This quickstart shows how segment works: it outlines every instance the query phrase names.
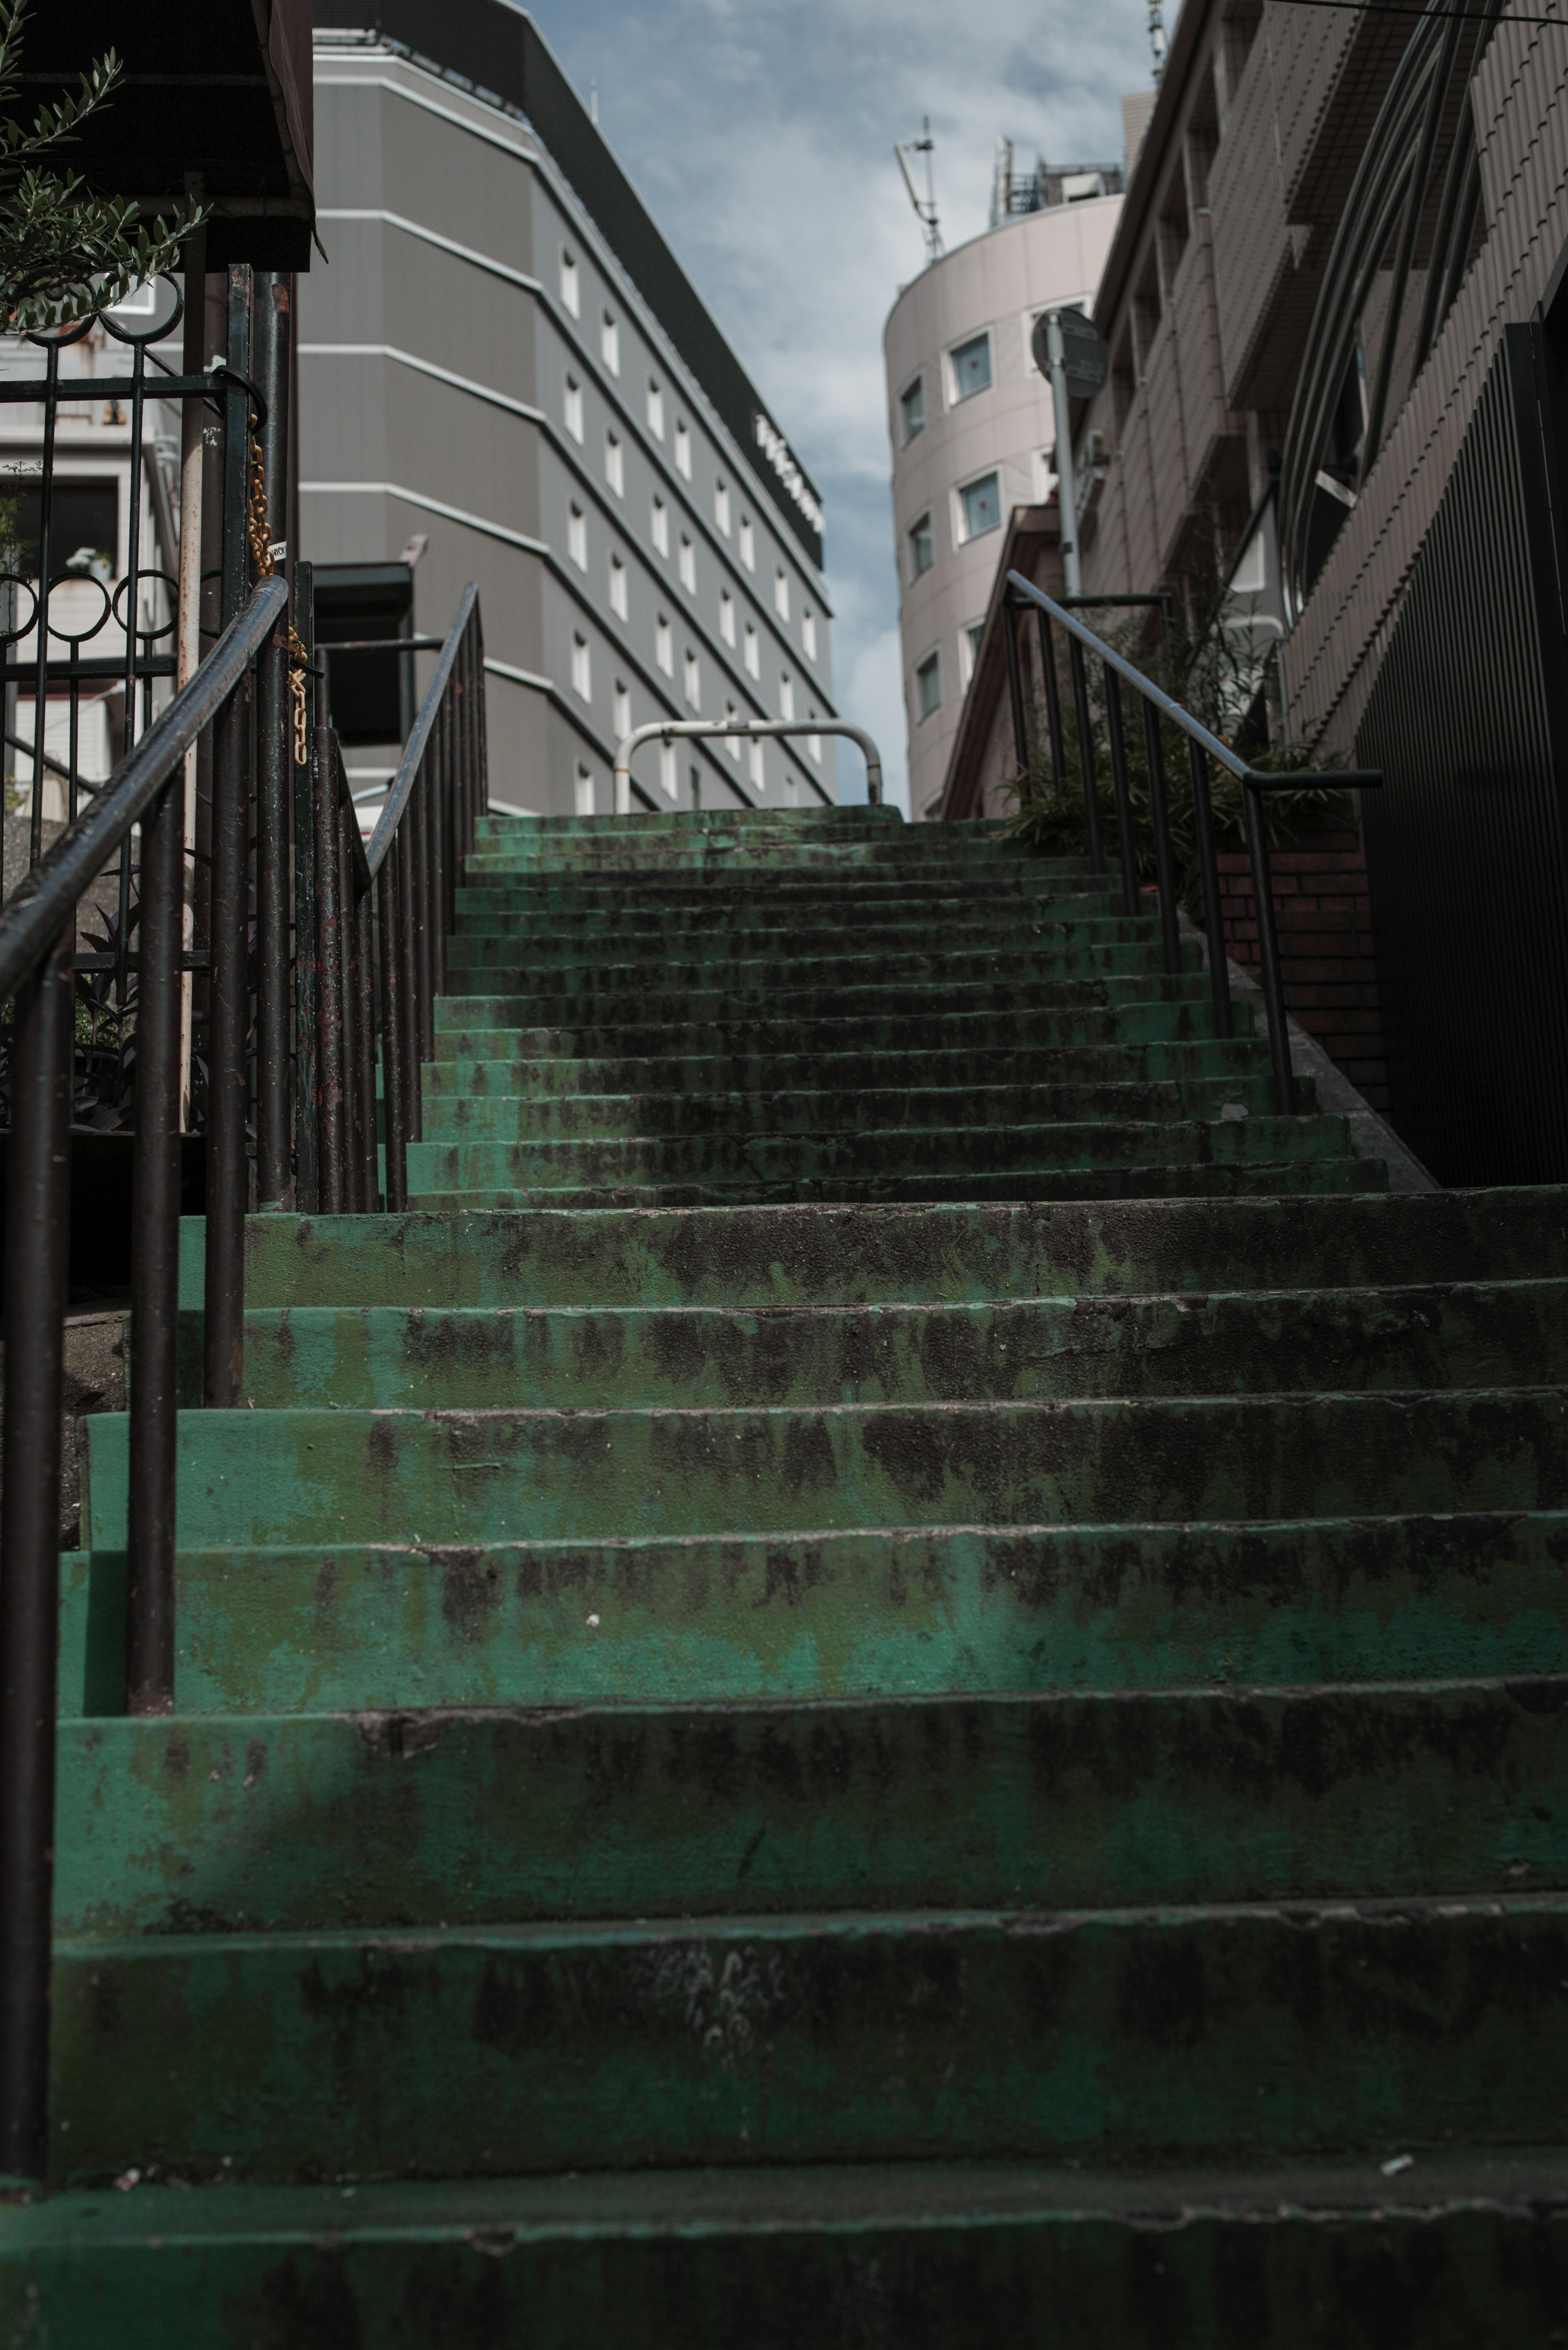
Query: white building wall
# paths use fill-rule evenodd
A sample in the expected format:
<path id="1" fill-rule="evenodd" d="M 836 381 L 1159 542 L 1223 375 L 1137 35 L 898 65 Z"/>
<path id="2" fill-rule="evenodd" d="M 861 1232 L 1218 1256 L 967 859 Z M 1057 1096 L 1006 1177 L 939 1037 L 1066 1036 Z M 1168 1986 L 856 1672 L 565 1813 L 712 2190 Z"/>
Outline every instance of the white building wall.
<path id="1" fill-rule="evenodd" d="M 905 699 L 909 727 L 911 812 L 917 819 L 934 814 L 970 671 L 969 631 L 983 619 L 1005 525 L 1012 507 L 1040 503 L 1055 484 L 1045 459 L 1055 440 L 1050 390 L 1029 354 L 1033 321 L 1048 307 L 1077 303 L 1089 311 L 1123 202 L 1117 194 L 1022 215 L 949 253 L 902 291 L 887 321 L 884 338 Z M 961 398 L 951 354 L 982 334 L 989 338 L 991 386 Z M 972 536 L 966 532 L 962 492 L 993 472 L 999 479 L 995 522 Z M 932 566 L 916 577 L 910 531 L 929 515 Z M 902 398 L 917 381 L 923 391 L 924 426 L 910 438 L 904 433 Z M 936 656 L 940 703 L 922 715 L 919 673 Z"/>

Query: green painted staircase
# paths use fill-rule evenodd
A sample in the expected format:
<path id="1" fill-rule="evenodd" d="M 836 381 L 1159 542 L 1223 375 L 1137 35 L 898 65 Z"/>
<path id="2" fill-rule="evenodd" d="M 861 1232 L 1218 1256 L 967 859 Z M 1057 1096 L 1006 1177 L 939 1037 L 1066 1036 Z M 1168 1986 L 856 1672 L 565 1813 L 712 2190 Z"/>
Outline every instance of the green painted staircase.
<path id="1" fill-rule="evenodd" d="M 89 1421 L 83 1551 L 65 1561 L 52 2192 L 0 2209 L 0 2344 L 264 2350 L 335 2345 L 826 2345 L 1540 2343 L 1568 2340 L 1568 1192 L 1393 1195 L 1334 1117 L 1275 1115 L 1260 1040 L 1214 1035 L 1202 971 L 1163 977 L 1157 931 L 1075 865 L 1022 860 L 992 826 L 908 830 L 887 810 L 483 823 L 451 951 L 405 1216 L 249 1224 L 244 1410 L 182 1415 L 177 1714 L 123 1716 L 125 1421 Z M 200 1226 L 184 1263 L 187 1359 L 199 1356 Z"/>

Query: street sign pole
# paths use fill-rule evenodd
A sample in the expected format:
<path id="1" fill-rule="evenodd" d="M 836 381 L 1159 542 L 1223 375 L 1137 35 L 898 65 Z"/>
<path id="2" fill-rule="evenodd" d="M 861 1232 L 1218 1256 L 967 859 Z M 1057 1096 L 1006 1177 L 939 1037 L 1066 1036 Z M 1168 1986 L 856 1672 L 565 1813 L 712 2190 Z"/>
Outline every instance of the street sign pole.
<path id="1" fill-rule="evenodd" d="M 1050 380 L 1053 387 L 1055 432 L 1055 466 L 1058 486 L 1060 546 L 1064 565 L 1065 592 L 1071 598 L 1081 595 L 1081 573 L 1077 539 L 1075 473 L 1065 347 L 1060 311 L 1051 311 L 1046 318 Z"/>

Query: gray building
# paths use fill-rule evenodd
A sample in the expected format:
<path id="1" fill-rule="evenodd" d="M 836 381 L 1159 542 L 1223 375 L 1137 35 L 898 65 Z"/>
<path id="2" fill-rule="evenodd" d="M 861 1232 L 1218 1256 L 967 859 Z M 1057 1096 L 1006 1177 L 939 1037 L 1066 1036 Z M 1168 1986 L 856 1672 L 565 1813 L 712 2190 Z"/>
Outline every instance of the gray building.
<path id="1" fill-rule="evenodd" d="M 819 502 L 810 482 L 531 22 L 503 0 L 384 0 L 375 30 L 317 27 L 315 37 L 318 224 L 328 259 L 299 281 L 301 555 L 387 584 L 411 556 L 414 632 L 441 633 L 466 579 L 479 582 L 485 634 L 492 799 L 536 813 L 608 810 L 614 743 L 634 726 L 659 719 L 795 718 L 833 715 Z M 634 766 L 634 806 L 713 805 L 805 805 L 836 798 L 832 737 L 785 742 L 649 745 Z M 361 734 L 349 758 L 364 791 L 396 755 Z"/>

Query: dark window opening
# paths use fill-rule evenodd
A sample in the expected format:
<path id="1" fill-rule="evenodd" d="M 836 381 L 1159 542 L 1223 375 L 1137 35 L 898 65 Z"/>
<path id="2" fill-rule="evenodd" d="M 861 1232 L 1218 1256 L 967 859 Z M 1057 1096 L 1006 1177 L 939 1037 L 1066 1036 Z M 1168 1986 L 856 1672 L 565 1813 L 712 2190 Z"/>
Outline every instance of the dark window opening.
<path id="1" fill-rule="evenodd" d="M 410 564 L 317 567 L 315 572 L 317 643 L 327 656 L 332 720 L 345 746 L 402 743 L 411 729 L 414 712 L 413 657 L 380 651 L 331 653 L 333 644 L 385 639 L 390 643 L 413 633 L 413 582 Z"/>
<path id="2" fill-rule="evenodd" d="M 50 505 L 49 584 L 106 567 L 111 578 L 118 575 L 119 527 L 119 486 L 118 482 L 62 479 L 57 474 Z M 3 536 L 15 538 L 18 556 L 6 564 L 31 579 L 37 577 L 42 522 L 42 484 L 22 481 L 8 497 L 0 484 L 0 525 L 8 519 L 12 528 Z M 143 562 L 157 558 L 144 555 Z"/>

